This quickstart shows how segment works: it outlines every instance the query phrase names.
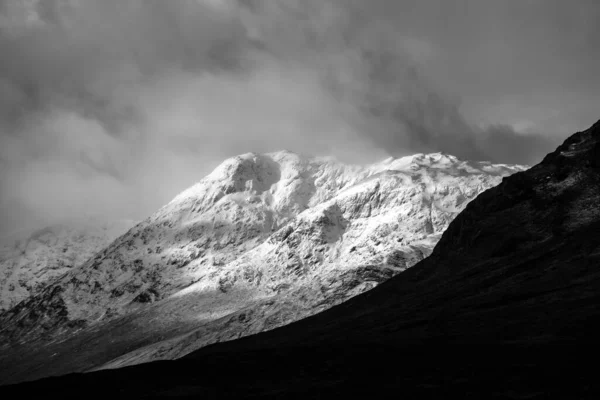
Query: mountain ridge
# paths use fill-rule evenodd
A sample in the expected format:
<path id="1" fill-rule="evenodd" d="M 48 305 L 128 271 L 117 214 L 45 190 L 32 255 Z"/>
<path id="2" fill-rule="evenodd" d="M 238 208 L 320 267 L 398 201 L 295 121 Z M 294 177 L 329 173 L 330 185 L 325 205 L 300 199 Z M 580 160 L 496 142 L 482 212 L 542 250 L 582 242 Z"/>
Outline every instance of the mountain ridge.
<path id="1" fill-rule="evenodd" d="M 47 285 L 71 269 L 80 265 L 134 225 L 134 221 L 126 220 L 113 221 L 109 223 L 101 223 L 97 220 L 90 219 L 84 222 L 66 222 L 50 225 L 44 228 L 12 236 L 11 243 L 0 247 L 0 312 L 8 310 L 34 293 L 39 291 Z"/>

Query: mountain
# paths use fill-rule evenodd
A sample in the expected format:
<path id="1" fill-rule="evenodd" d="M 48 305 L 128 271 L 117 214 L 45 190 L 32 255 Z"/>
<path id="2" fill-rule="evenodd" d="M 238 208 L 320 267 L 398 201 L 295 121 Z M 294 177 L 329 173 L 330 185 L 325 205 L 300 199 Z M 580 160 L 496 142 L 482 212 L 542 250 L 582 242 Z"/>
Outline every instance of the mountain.
<path id="1" fill-rule="evenodd" d="M 205 345 L 272 329 L 316 313 L 340 303 L 383 282 L 426 257 L 452 219 L 479 193 L 500 183 L 501 179 L 526 167 L 462 161 L 446 154 L 419 154 L 366 166 L 346 165 L 327 158 L 306 158 L 287 151 L 262 155 L 251 153 L 228 159 L 213 172 L 126 233 L 80 267 L 73 269 L 35 296 L 0 316 L 1 340 L 0 375 L 5 382 L 78 371 L 127 365 L 151 360 L 177 358 Z"/>
<path id="2" fill-rule="evenodd" d="M 135 224 L 133 221 L 124 220 L 105 223 L 90 219 L 84 222 L 72 222 L 52 225 L 30 233 L 21 235 L 10 244 L 0 247 L 0 312 L 11 308 L 21 301 L 44 288 L 50 283 L 71 269 L 82 264 Z"/>
<path id="3" fill-rule="evenodd" d="M 595 366 L 597 339 L 600 334 L 600 201 L 600 121 L 586 131 L 576 133 L 534 167 L 503 179 L 499 185 L 480 194 L 451 222 L 430 257 L 367 292 L 319 314 L 268 332 L 206 347 L 175 361 L 161 361 L 127 368 L 66 376 L 3 388 L 0 394 L 22 396 L 42 390 L 59 395 L 80 393 L 93 385 L 98 396 L 144 397 L 265 398 L 305 398 L 366 395 L 372 397 L 387 396 L 414 398 L 495 398 L 499 399 L 598 398 L 600 387 Z"/>

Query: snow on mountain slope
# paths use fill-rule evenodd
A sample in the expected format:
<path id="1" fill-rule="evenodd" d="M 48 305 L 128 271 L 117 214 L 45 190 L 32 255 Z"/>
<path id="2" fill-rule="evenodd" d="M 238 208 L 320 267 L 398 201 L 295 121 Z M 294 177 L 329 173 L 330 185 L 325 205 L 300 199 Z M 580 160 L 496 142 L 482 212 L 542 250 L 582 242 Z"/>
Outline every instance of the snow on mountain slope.
<path id="1" fill-rule="evenodd" d="M 96 253 L 104 248 L 120 235 L 124 233 L 136 223 L 126 220 L 102 224 L 92 220 L 84 222 L 57 224 L 26 234 L 22 234 L 10 244 L 0 248 L 0 312 L 11 308 L 16 304 L 42 288 L 74 267 L 82 264 Z"/>
<path id="2" fill-rule="evenodd" d="M 77 343 L 78 354 L 54 358 L 53 373 L 126 365 L 158 358 L 176 358 L 204 345 L 274 328 L 323 310 L 377 285 L 426 257 L 452 219 L 478 194 L 526 167 L 462 161 L 445 154 L 419 154 L 365 166 L 345 165 L 327 158 L 305 158 L 286 151 L 262 155 L 250 153 L 229 159 L 197 184 L 185 191 L 80 267 L 73 269 L 39 294 L 0 317 L 1 331 L 8 343 L 32 346 L 32 353 L 40 350 L 30 344 L 46 336 L 55 341 L 59 354 L 67 354 L 69 343 Z"/>

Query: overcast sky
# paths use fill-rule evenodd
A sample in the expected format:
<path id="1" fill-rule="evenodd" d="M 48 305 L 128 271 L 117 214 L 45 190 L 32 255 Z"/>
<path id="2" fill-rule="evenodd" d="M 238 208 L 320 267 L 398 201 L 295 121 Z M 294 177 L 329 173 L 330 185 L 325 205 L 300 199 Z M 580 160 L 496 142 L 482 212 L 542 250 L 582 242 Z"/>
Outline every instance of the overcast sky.
<path id="1" fill-rule="evenodd" d="M 347 162 L 366 162 L 418 152 L 444 151 L 465 159 L 534 164 L 571 133 L 587 128 L 600 117 L 600 0 L 73 0 L 0 0 L 0 235 L 70 217 L 93 215 L 108 219 L 128 218 L 142 219 L 209 172 L 225 158 L 250 151 L 261 152 L 285 149 L 313 155 L 333 155 Z"/>

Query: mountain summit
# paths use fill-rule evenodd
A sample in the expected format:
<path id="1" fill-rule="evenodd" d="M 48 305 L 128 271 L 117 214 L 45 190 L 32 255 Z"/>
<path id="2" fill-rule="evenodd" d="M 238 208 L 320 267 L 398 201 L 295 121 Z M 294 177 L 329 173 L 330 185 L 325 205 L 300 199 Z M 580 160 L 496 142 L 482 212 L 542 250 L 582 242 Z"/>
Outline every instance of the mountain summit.
<path id="1" fill-rule="evenodd" d="M 426 258 L 451 221 L 478 194 L 500 183 L 502 179 L 527 167 L 464 161 L 442 153 L 413 155 L 364 166 L 343 164 L 329 158 L 308 158 L 286 151 L 267 154 L 245 154 L 226 160 L 210 174 L 78 267 L 74 268 L 40 292 L 0 316 L 0 332 L 4 344 L 0 358 L 1 377 L 13 381 L 74 371 L 123 366 L 156 359 L 174 359 L 208 344 L 233 339 L 281 326 L 324 310 L 372 288 Z"/>

